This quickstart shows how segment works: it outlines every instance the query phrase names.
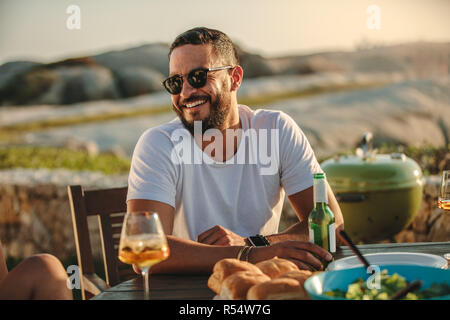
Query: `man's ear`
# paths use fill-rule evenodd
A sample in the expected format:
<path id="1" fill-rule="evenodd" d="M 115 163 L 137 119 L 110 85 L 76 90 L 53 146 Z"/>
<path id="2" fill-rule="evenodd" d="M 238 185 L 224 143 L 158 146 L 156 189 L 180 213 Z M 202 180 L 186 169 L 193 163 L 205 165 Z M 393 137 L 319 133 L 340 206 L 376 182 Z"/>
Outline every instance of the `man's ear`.
<path id="1" fill-rule="evenodd" d="M 231 76 L 232 83 L 231 84 L 231 91 L 237 91 L 241 84 L 243 79 L 243 70 L 241 66 L 239 65 L 238 65 L 233 68 Z"/>

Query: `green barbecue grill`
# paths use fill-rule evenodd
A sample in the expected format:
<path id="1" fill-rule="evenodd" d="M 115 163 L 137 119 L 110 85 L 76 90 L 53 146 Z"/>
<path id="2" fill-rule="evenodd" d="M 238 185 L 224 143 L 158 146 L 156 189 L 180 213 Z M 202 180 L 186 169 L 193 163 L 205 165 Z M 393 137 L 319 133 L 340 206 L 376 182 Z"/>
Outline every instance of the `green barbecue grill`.
<path id="1" fill-rule="evenodd" d="M 367 145 L 363 145 L 363 149 L 359 149 L 357 155 L 343 156 L 324 161 L 321 165 L 326 174 L 327 179 L 335 194 L 338 201 L 344 217 L 345 230 L 355 242 L 369 243 L 386 239 L 390 239 L 409 225 L 414 219 L 420 207 L 424 181 L 422 171 L 417 163 L 403 154 L 376 154 L 369 149 Z M 370 136 L 366 136 L 363 141 L 367 141 Z"/>

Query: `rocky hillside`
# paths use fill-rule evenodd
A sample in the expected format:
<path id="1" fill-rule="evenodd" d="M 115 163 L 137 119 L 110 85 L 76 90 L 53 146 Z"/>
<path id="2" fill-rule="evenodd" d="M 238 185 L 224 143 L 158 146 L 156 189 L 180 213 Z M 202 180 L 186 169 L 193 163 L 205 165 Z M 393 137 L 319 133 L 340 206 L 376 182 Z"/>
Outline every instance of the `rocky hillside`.
<path id="1" fill-rule="evenodd" d="M 142 95 L 162 90 L 161 82 L 168 73 L 168 54 L 169 48 L 167 44 L 149 44 L 138 47 L 119 51 L 113 51 L 89 57 L 72 58 L 48 64 L 24 61 L 10 62 L 0 66 L 0 105 L 38 105 L 45 104 L 56 105 L 106 99 L 118 99 Z M 255 54 L 251 54 L 239 49 L 240 59 L 246 71 L 246 77 L 255 77 L 274 74 L 265 58 Z"/>
<path id="2" fill-rule="evenodd" d="M 390 74 L 395 73 L 413 77 L 427 77 L 447 75 L 450 71 L 449 67 L 450 55 L 450 43 L 435 43 L 419 42 L 392 46 L 366 48 L 351 52 L 333 52 L 317 53 L 309 55 L 284 57 L 271 59 L 270 64 L 275 73 L 296 74 L 305 74 L 323 72 L 370 73 L 385 73 Z"/>
<path id="3" fill-rule="evenodd" d="M 0 66 L 0 106 L 13 105 L 40 105 L 44 104 L 57 105 L 105 99 L 118 99 L 136 96 L 162 90 L 161 82 L 168 73 L 168 44 L 154 43 L 119 51 L 112 51 L 93 56 L 73 58 L 48 64 L 25 61 L 8 62 Z M 274 58 L 270 59 L 238 48 L 238 53 L 247 78 L 277 75 L 300 75 L 330 72 L 346 74 L 351 73 L 369 73 L 400 74 L 413 77 L 423 77 L 448 75 L 449 71 L 450 43 L 413 43 L 401 45 L 360 50 L 353 52 L 336 52 L 320 53 L 309 55 Z"/>
<path id="4" fill-rule="evenodd" d="M 278 101 L 266 107 L 282 110 L 291 116 L 304 131 L 319 155 L 351 148 L 357 144 L 365 132 L 369 131 L 374 134 L 374 144 L 379 146 L 385 143 L 397 145 L 416 146 L 430 144 L 437 147 L 442 147 L 450 145 L 450 77 L 438 79 L 424 79 L 408 80 L 380 87 L 348 92 L 324 94 L 305 99 L 293 99 Z"/>

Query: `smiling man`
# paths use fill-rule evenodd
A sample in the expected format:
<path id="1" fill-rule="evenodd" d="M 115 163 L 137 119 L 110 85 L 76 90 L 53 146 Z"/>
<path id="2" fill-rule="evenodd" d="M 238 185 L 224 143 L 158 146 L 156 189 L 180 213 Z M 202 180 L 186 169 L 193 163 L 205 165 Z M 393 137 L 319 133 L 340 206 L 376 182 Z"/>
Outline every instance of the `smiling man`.
<path id="1" fill-rule="evenodd" d="M 178 36 L 171 46 L 169 54 L 170 64 L 170 74 L 163 84 L 171 96 L 174 110 L 178 117 L 167 124 L 146 130 L 138 141 L 133 156 L 129 179 L 127 203 L 129 212 L 145 210 L 158 212 L 167 236 L 171 252 L 170 258 L 152 268 L 152 272 L 210 272 L 217 261 L 224 258 L 238 258 L 253 262 L 269 259 L 275 256 L 291 260 L 302 269 L 322 269 L 324 262 L 330 261 L 332 257 L 327 251 L 308 242 L 307 218 L 313 207 L 313 173 L 322 171 L 306 138 L 295 122 L 283 112 L 271 110 L 253 110 L 237 103 L 237 92 L 242 82 L 244 72 L 239 62 L 235 47 L 227 35 L 219 31 L 206 28 L 195 28 Z M 283 232 L 277 233 L 285 194 L 286 193 L 300 221 Z M 337 228 L 343 228 L 343 218 L 335 197 L 328 185 L 328 199 L 330 207 L 335 214 Z M 264 171 L 264 162 L 259 158 L 269 143 L 271 152 L 269 159 L 276 170 Z M 186 161 L 186 155 L 191 155 L 194 161 Z"/>
<path id="2" fill-rule="evenodd" d="M 186 128 L 193 134 L 194 121 L 202 121 L 203 132 L 212 128 L 222 130 L 238 127 L 239 123 L 238 109 L 230 106 L 237 106 L 236 94 L 230 96 L 229 92 L 236 92 L 242 80 L 242 69 L 238 64 L 238 59 L 230 44 L 219 44 L 220 48 L 208 45 L 190 44 L 190 40 L 181 36 L 173 44 L 170 51 L 170 64 L 171 76 L 163 83 L 172 95 L 173 108 Z M 183 81 L 182 74 L 188 81 Z M 226 78 L 231 76 L 233 81 Z"/>

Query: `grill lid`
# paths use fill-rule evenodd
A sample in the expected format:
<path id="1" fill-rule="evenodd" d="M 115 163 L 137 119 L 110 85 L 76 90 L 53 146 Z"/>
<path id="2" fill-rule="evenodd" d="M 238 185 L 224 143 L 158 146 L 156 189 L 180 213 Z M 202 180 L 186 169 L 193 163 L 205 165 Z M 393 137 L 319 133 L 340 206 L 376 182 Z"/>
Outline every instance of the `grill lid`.
<path id="1" fill-rule="evenodd" d="M 326 160 L 320 165 L 327 175 L 327 179 L 334 192 L 363 192 L 389 190 L 409 188 L 419 185 L 423 185 L 423 176 L 422 171 L 418 164 L 412 159 L 402 154 L 395 154 L 366 155 L 362 156 L 358 155 L 343 156 Z"/>

